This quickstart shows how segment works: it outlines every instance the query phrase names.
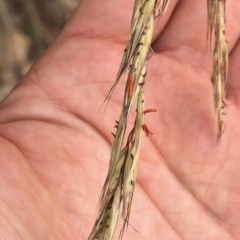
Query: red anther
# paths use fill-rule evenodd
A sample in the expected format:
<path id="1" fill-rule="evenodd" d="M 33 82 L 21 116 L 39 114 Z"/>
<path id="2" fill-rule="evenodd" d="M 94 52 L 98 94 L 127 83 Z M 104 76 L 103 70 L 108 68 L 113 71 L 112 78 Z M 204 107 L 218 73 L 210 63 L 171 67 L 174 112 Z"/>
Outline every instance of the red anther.
<path id="1" fill-rule="evenodd" d="M 148 128 L 146 124 L 143 124 L 142 128 L 143 126 L 143 129 L 144 133 L 145 131 L 147 138 L 148 136 L 149 135 L 153 135 L 153 134 Z"/>
<path id="2" fill-rule="evenodd" d="M 146 109 L 145 111 L 144 109 L 144 114 L 153 112 L 157 112 L 157 109 Z"/>
<path id="3" fill-rule="evenodd" d="M 223 73 L 226 73 L 226 66 L 222 64 L 221 64 L 220 68 Z"/>
<path id="4" fill-rule="evenodd" d="M 230 106 L 230 103 L 225 99 L 223 99 L 222 102 L 224 107 L 226 107 Z"/>
<path id="5" fill-rule="evenodd" d="M 134 81 L 133 76 L 130 72 L 129 77 L 128 83 L 129 85 L 129 95 L 131 98 L 133 91 L 134 85 Z"/>

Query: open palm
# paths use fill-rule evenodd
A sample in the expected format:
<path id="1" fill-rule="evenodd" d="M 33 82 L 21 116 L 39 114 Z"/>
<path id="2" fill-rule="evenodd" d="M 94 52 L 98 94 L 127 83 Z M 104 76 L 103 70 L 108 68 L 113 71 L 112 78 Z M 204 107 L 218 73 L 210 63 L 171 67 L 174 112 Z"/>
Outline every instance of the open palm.
<path id="1" fill-rule="evenodd" d="M 107 171 L 111 146 L 111 132 L 120 112 L 124 83 L 116 90 L 106 110 L 100 107 L 112 84 L 128 37 L 133 0 L 107 0 L 103 1 L 91 0 L 82 0 L 75 14 L 58 39 L 36 64 L 8 97 L 1 103 L 0 110 L 0 215 L 0 239 L 87 239 L 96 216 L 98 199 Z M 227 37 L 231 54 L 229 79 L 227 97 L 230 104 L 225 121 L 227 128 L 220 141 L 216 143 L 216 119 L 214 111 L 211 78 L 211 54 L 206 49 L 206 3 L 202 1 L 188 0 L 172 0 L 167 13 L 159 22 L 157 19 L 153 47 L 155 53 L 149 62 L 149 68 L 145 87 L 147 108 L 157 108 L 159 112 L 146 115 L 146 123 L 154 135 L 149 137 L 143 137 L 138 178 L 128 231 L 124 239 L 179 240 L 220 240 L 240 239 L 240 127 L 239 77 L 240 50 L 239 35 L 240 1 L 227 0 Z"/>

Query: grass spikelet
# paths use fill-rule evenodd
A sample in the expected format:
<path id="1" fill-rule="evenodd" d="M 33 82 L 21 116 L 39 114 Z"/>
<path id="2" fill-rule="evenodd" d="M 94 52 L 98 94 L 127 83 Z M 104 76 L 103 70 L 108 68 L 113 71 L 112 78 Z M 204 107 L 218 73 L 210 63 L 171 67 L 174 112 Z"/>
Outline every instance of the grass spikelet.
<path id="1" fill-rule="evenodd" d="M 212 79 L 214 90 L 214 99 L 215 107 L 217 118 L 217 135 L 218 141 L 225 130 L 224 120 L 223 122 L 224 109 L 226 106 L 226 102 L 225 98 L 228 67 L 228 54 L 227 43 L 225 35 L 226 15 L 226 0 L 208 0 L 208 36 L 211 40 L 211 35 L 214 28 L 215 28 L 215 45 L 213 55 L 213 72 Z"/>
<path id="2" fill-rule="evenodd" d="M 151 16 L 155 16 L 154 12 L 156 12 L 156 16 L 161 16 L 166 10 L 169 4 L 170 0 L 135 0 L 134 12 L 133 13 L 131 24 L 131 37 L 125 50 L 122 59 L 119 69 L 116 76 L 115 81 L 110 90 L 104 102 L 107 100 L 110 100 L 111 96 L 117 85 L 124 72 L 125 72 L 127 68 L 130 64 L 130 62 L 136 52 L 137 45 L 142 34 Z"/>
<path id="3" fill-rule="evenodd" d="M 155 6 L 155 11 L 157 16 L 161 16 L 164 12 L 165 13 L 169 4 L 170 0 L 157 0 Z"/>
<path id="4" fill-rule="evenodd" d="M 147 65 L 149 56 L 154 24 L 154 17 L 157 8 L 158 15 L 164 13 L 168 5 L 169 1 L 149 0 L 135 0 L 135 4 L 131 24 L 131 32 L 130 39 L 124 52 L 121 63 L 114 82 L 104 102 L 110 98 L 115 88 L 123 74 L 128 68 L 128 75 L 120 117 L 117 123 L 117 129 L 112 147 L 108 172 L 102 191 L 99 202 L 99 209 L 96 221 L 88 240 L 109 240 L 113 239 L 119 217 L 122 217 L 123 224 L 120 233 L 120 239 L 122 239 L 124 232 L 128 225 L 135 184 L 136 182 L 139 154 L 141 136 L 145 126 L 144 121 L 144 94 L 143 87 L 147 73 Z M 134 125 L 127 138 L 125 146 L 123 146 L 129 114 L 137 100 L 137 111 Z"/>
<path id="5" fill-rule="evenodd" d="M 208 17 L 208 21 L 207 36 L 207 41 L 208 39 L 211 45 L 211 39 L 213 32 L 216 21 L 217 15 L 217 8 L 218 0 L 207 0 Z"/>

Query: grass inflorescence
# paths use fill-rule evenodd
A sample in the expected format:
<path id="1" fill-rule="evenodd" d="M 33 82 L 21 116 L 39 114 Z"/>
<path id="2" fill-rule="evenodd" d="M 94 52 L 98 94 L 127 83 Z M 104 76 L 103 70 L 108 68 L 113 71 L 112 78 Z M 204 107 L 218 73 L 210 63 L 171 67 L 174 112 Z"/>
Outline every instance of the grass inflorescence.
<path id="1" fill-rule="evenodd" d="M 151 133 L 144 122 L 144 113 L 149 112 L 144 110 L 144 91 L 143 87 L 145 83 L 145 78 L 147 74 L 147 65 L 151 49 L 151 45 L 155 16 L 161 16 L 165 11 L 170 0 L 135 0 L 135 4 L 131 24 L 131 36 L 123 55 L 121 63 L 114 83 L 106 99 L 109 100 L 115 88 L 123 74 L 128 70 L 128 75 L 120 118 L 117 122 L 117 129 L 112 148 L 108 173 L 105 182 L 100 199 L 100 203 L 98 215 L 91 233 L 88 239 L 92 240 L 96 239 L 101 240 L 112 240 L 116 229 L 120 214 L 123 222 L 120 234 L 121 239 L 125 230 L 129 222 L 130 213 L 137 173 L 139 156 L 140 143 L 142 132 L 145 131 L 147 135 Z M 127 138 L 125 146 L 124 141 L 128 118 L 135 101 L 137 101 L 137 108 L 135 121 L 134 125 Z M 156 111 L 151 109 L 151 111 Z"/>
<path id="2" fill-rule="evenodd" d="M 223 133 L 225 129 L 225 125 L 223 120 L 224 110 L 227 105 L 226 98 L 225 100 L 228 65 L 228 54 L 227 43 L 225 34 L 226 16 L 226 0 L 208 0 L 208 37 L 211 42 L 211 37 L 214 30 L 215 40 L 215 44 L 213 54 L 213 72 L 212 79 L 214 90 L 214 99 L 215 107 L 217 118 L 217 138 L 219 139 Z"/>
<path id="3" fill-rule="evenodd" d="M 125 72 L 128 72 L 127 82 L 124 95 L 121 113 L 116 126 L 117 129 L 112 147 L 108 172 L 102 191 L 99 202 L 99 211 L 94 225 L 88 240 L 112 240 L 114 236 L 120 216 L 122 220 L 122 227 L 120 231 L 120 239 L 122 239 L 124 232 L 128 226 L 131 207 L 136 180 L 138 167 L 140 143 L 142 132 L 145 131 L 147 135 L 152 134 L 144 122 L 144 114 L 150 112 L 155 112 L 155 109 L 150 109 L 144 110 L 144 87 L 148 61 L 151 51 L 151 46 L 154 24 L 154 18 L 162 15 L 166 10 L 169 4 L 170 0 L 135 0 L 135 3 L 132 17 L 130 39 L 124 52 L 121 63 L 114 82 L 107 96 L 105 101 L 109 101 L 119 81 Z M 213 32 L 215 32 L 215 45 L 213 55 L 213 73 L 212 80 L 214 88 L 214 97 L 215 107 L 217 114 L 217 137 L 219 139 L 223 132 L 224 128 L 223 115 L 226 104 L 225 97 L 225 87 L 227 78 L 228 60 L 228 56 L 227 45 L 225 37 L 225 31 L 226 15 L 225 17 L 226 0 L 207 0 L 208 10 L 208 30 L 207 35 L 210 42 L 212 38 Z M 125 145 L 124 141 L 126 133 L 126 129 L 129 115 L 135 102 L 137 102 L 136 116 L 134 125 L 128 136 Z"/>

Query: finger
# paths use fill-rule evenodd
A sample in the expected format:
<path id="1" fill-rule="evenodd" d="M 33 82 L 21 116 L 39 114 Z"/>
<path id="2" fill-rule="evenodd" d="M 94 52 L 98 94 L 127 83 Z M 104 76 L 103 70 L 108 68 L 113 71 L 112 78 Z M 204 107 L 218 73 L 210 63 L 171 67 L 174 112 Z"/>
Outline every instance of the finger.
<path id="1" fill-rule="evenodd" d="M 112 39 L 121 42 L 127 42 L 129 38 L 130 30 L 131 17 L 133 12 L 134 0 L 106 0 L 102 1 L 96 0 L 82 0 L 74 15 L 69 23 L 64 30 L 63 33 L 64 36 L 69 36 L 82 35 L 88 37 L 99 37 L 103 38 Z M 177 4 L 178 0 L 171 0 L 167 11 L 161 19 L 160 24 L 157 22 L 156 26 L 156 30 L 154 33 L 155 38 L 159 35 L 167 23 Z"/>
<path id="2" fill-rule="evenodd" d="M 240 87 L 240 77 L 239 79 L 240 73 L 240 37 L 237 43 L 230 56 L 229 67 L 229 73 L 227 85 L 227 98 L 233 98 L 239 107 L 240 105 L 240 93 L 239 95 Z"/>
<path id="3" fill-rule="evenodd" d="M 206 1 L 181 0 L 178 5 L 173 16 L 155 44 L 153 49 L 156 51 L 162 51 L 175 49 L 181 46 L 186 46 L 191 48 L 201 53 L 210 54 L 206 50 L 206 44 L 207 22 L 207 10 Z M 230 51 L 234 46 L 237 40 L 240 33 L 239 25 L 240 17 L 240 1 L 229 0 L 231 1 L 227 1 L 227 8 L 226 12 L 227 16 L 227 22 L 226 33 Z"/>

